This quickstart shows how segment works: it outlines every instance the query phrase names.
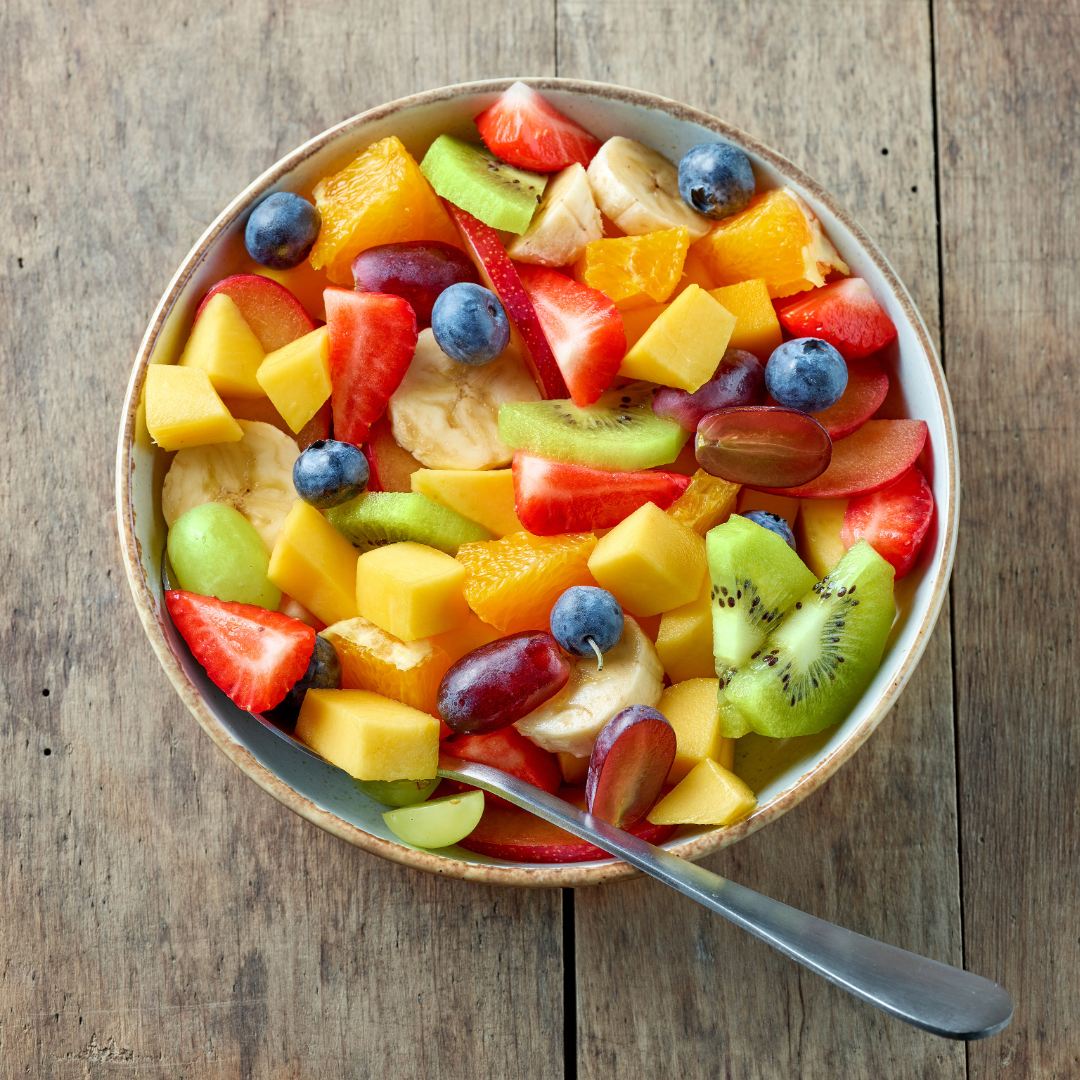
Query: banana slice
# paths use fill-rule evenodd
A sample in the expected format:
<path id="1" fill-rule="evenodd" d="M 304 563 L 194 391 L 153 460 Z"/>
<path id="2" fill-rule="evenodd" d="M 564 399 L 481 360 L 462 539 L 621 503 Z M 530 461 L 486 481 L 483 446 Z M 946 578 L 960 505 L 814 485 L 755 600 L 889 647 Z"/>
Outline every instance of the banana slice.
<path id="1" fill-rule="evenodd" d="M 679 193 L 677 168 L 668 159 L 645 145 L 617 135 L 604 143 L 588 167 L 587 174 L 594 198 L 602 213 L 627 235 L 637 235 L 680 227 L 687 227 L 693 242 L 709 232 L 714 223 L 686 204 Z"/>
<path id="2" fill-rule="evenodd" d="M 579 757 L 590 755 L 599 731 L 617 713 L 628 706 L 639 704 L 655 707 L 662 694 L 664 671 L 653 644 L 632 618 L 626 616 L 622 638 L 605 656 L 603 670 L 598 670 L 595 658 L 572 659 L 573 666 L 568 682 L 561 692 L 515 724 L 518 731 L 545 749 L 557 753 L 569 753 Z"/>
<path id="3" fill-rule="evenodd" d="M 480 470 L 506 465 L 511 461 L 514 452 L 498 438 L 498 419 L 499 406 L 511 402 L 540 400 L 536 385 L 512 343 L 493 362 L 476 367 L 455 362 L 440 349 L 430 328 L 421 331 L 411 365 L 387 406 L 395 441 L 428 468 Z"/>
<path id="4" fill-rule="evenodd" d="M 162 511 L 168 526 L 189 509 L 213 501 L 231 505 L 248 519 L 259 534 L 268 551 L 272 551 L 278 532 L 297 497 L 292 480 L 293 465 L 299 453 L 296 443 L 274 426 L 265 422 L 237 420 L 244 433 L 239 442 L 214 444 L 180 450 L 173 460 L 162 489 Z"/>
<path id="5" fill-rule="evenodd" d="M 512 241 L 507 249 L 508 256 L 518 261 L 552 267 L 566 266 L 579 259 L 588 243 L 603 238 L 603 229 L 600 212 L 595 203 L 586 172 L 581 163 L 574 163 L 553 176 L 545 190 L 542 202 L 527 231 Z"/>

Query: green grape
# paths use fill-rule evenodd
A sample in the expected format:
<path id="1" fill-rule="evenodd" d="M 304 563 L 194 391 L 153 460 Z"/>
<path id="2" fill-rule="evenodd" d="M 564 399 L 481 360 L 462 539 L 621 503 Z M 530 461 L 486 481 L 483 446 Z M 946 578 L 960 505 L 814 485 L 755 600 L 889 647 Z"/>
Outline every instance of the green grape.
<path id="1" fill-rule="evenodd" d="M 246 518 L 231 506 L 211 501 L 191 509 L 174 522 L 169 532 L 167 545 L 168 553 L 179 587 L 187 591 L 228 601 L 242 602 L 276 610 L 281 601 L 281 591 L 267 579 L 269 559 L 259 534 Z"/>
<path id="2" fill-rule="evenodd" d="M 406 807 L 423 802 L 431 795 L 439 782 L 438 778 L 423 780 L 366 781 L 354 780 L 356 787 L 366 795 L 381 804 L 393 807 Z"/>
<path id="3" fill-rule="evenodd" d="M 411 806 L 385 812 L 382 816 L 390 830 L 404 842 L 422 848 L 440 848 L 456 843 L 472 832 L 479 822 L 484 810 L 484 793 L 478 789 Z"/>

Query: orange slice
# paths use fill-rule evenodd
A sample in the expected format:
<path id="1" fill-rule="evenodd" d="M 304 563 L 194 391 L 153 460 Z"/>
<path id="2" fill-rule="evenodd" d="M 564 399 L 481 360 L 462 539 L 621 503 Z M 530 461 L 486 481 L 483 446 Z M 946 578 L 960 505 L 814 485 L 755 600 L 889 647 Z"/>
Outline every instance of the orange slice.
<path id="1" fill-rule="evenodd" d="M 603 292 L 616 304 L 641 295 L 642 305 L 666 301 L 679 283 L 689 246 L 689 232 L 685 227 L 639 235 L 597 240 L 586 245 L 585 251 L 574 267 L 575 279 Z"/>
<path id="2" fill-rule="evenodd" d="M 679 498 L 667 509 L 667 513 L 702 536 L 715 526 L 726 521 L 735 508 L 740 486 L 710 475 L 699 468 L 692 476 L 690 484 Z"/>

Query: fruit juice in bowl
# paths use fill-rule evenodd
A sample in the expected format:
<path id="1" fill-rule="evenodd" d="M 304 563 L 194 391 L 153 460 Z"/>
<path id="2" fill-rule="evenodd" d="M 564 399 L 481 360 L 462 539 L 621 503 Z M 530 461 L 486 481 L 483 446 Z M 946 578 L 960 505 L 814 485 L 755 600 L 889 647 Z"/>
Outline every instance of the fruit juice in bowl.
<path id="1" fill-rule="evenodd" d="M 370 851 L 432 872 L 519 885 L 581 885 L 628 875 L 630 868 L 582 849 L 515 809 L 444 786 L 429 803 L 434 783 L 401 793 L 396 772 L 431 774 L 436 747 L 504 767 L 692 858 L 739 839 L 800 801 L 851 755 L 885 714 L 917 661 L 943 600 L 956 531 L 955 437 L 945 384 L 921 320 L 884 259 L 836 202 L 782 158 L 726 125 L 673 102 L 618 88 L 549 80 L 452 87 L 381 107 L 331 130 L 282 160 L 227 208 L 183 263 L 156 312 L 132 376 L 118 456 L 118 504 L 129 577 L 151 643 L 185 702 L 222 749 L 261 786 L 317 824 Z M 200 421 L 222 425 L 175 452 L 161 426 L 161 364 L 211 383 Z M 837 715 L 806 717 L 813 680 L 845 683 L 858 661 L 854 628 L 897 569 L 897 618 L 865 622 L 876 653 Z M 321 205 L 309 258 L 281 268 L 251 234 L 255 208 L 300 244 L 312 202 Z M 409 284 L 400 259 L 430 259 L 439 244 L 443 266 L 434 309 Z M 190 585 L 165 601 L 159 571 L 167 540 Z M 764 251 L 754 238 L 785 219 L 806 241 Z M 572 160 L 553 163 L 550 146 L 529 141 L 529 125 L 563 133 Z M 236 558 L 212 582 L 194 548 L 205 541 Z M 668 181 L 657 202 L 646 180 L 686 160 L 686 197 Z M 805 371 L 838 379 L 831 398 L 797 398 Z M 221 642 L 255 633 L 260 661 L 242 664 Z M 254 469 L 271 496 L 258 505 L 244 494 L 243 469 Z M 329 764 L 256 716 L 271 717 L 344 769 Z M 512 686 L 490 677 L 494 658 L 518 664 Z M 816 633 L 826 650 L 802 671 L 799 652 Z M 842 559 L 866 577 L 818 582 Z M 444 406 L 450 382 L 469 407 L 458 415 Z M 253 592 L 235 591 L 254 565 Z"/>

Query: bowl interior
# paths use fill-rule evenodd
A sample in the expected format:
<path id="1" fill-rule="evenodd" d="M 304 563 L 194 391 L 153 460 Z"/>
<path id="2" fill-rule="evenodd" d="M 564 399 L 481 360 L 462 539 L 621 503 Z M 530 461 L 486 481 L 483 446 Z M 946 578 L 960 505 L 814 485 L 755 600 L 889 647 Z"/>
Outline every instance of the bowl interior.
<path id="1" fill-rule="evenodd" d="M 140 402 L 146 364 L 176 362 L 187 338 L 198 302 L 211 285 L 247 262 L 242 233 L 250 208 L 273 190 L 308 192 L 321 177 L 344 166 L 372 142 L 396 134 L 418 160 L 435 137 L 445 132 L 476 140 L 473 118 L 496 98 L 508 81 L 447 88 L 388 105 L 340 125 L 290 154 L 250 186 L 217 219 L 178 270 L 154 316 L 132 373 L 118 448 L 117 493 L 121 534 L 130 582 L 149 637 L 168 674 L 202 726 L 249 776 L 299 813 L 361 847 L 420 868 L 456 876 L 523 885 L 579 885 L 625 876 L 632 871 L 614 860 L 543 867 L 492 860 L 455 847 L 436 854 L 406 847 L 389 832 L 380 816 L 384 808 L 360 793 L 345 772 L 314 759 L 288 738 L 237 708 L 209 681 L 164 613 L 159 567 L 167 533 L 160 506 L 160 488 L 171 457 L 151 444 Z M 558 108 L 603 139 L 620 133 L 638 139 L 676 161 L 695 144 L 727 138 L 749 154 L 761 189 L 790 185 L 808 202 L 854 275 L 865 278 L 897 327 L 898 337 L 884 357 L 892 388 L 880 415 L 921 418 L 929 424 L 929 441 L 921 461 L 939 509 L 916 568 L 897 585 L 898 614 L 880 670 L 845 722 L 814 737 L 779 741 L 747 736 L 737 744 L 736 769 L 758 793 L 758 808 L 749 820 L 727 829 L 689 829 L 664 846 L 695 858 L 755 831 L 809 794 L 855 751 L 887 712 L 918 660 L 942 603 L 954 551 L 957 515 L 955 430 L 943 375 L 922 321 L 892 269 L 854 221 L 827 193 L 783 158 L 733 128 L 676 103 L 634 91 L 562 80 L 534 81 Z"/>

